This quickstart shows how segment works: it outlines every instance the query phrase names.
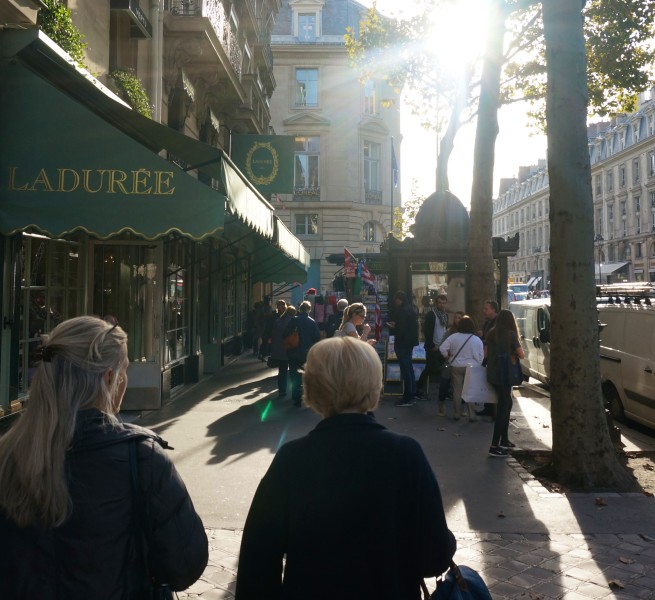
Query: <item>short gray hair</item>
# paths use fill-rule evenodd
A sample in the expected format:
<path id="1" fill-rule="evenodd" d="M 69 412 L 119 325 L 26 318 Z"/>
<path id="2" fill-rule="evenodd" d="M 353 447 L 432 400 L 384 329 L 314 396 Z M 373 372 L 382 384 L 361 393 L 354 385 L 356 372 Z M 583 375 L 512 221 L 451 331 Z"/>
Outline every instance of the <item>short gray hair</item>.
<path id="1" fill-rule="evenodd" d="M 379 401 L 382 389 L 382 364 L 376 352 L 370 345 L 352 337 L 332 337 L 316 343 L 309 351 L 304 371 L 304 403 L 325 418 L 344 412 L 365 412 L 375 409 Z"/>

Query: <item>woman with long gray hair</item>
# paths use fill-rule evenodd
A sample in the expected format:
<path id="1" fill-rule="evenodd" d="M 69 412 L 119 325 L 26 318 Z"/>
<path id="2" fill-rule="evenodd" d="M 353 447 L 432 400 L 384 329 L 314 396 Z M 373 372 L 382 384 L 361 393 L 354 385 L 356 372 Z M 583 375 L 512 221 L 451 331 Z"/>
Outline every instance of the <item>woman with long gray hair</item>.
<path id="1" fill-rule="evenodd" d="M 148 429 L 119 422 L 116 416 L 127 387 L 127 335 L 119 326 L 89 315 L 67 320 L 42 337 L 41 360 L 34 376 L 26 408 L 13 427 L 0 438 L 0 536 L 7 551 L 0 562 L 0 596 L 3 600 L 26 599 L 117 599 L 144 598 L 153 586 L 168 584 L 172 590 L 185 589 L 200 577 L 209 557 L 205 531 L 182 481 L 164 450 L 168 444 Z"/>

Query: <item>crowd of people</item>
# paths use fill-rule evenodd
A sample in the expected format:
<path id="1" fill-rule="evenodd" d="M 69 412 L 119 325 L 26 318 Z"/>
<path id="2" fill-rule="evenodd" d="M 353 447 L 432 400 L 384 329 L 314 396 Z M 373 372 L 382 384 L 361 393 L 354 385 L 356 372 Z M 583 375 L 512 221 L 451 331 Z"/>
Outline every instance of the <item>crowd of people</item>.
<path id="1" fill-rule="evenodd" d="M 279 300 L 274 311 L 265 297 L 253 335 L 253 353 L 278 369 L 278 397 L 285 398 L 289 386 L 294 407 L 304 403 L 323 418 L 311 433 L 281 446 L 256 492 L 245 524 L 237 577 L 236 598 L 354 598 L 419 599 L 422 579 L 447 571 L 456 549 L 455 539 L 447 525 L 438 483 L 418 442 L 392 432 L 376 421 L 374 413 L 383 391 L 383 365 L 371 339 L 364 303 L 338 303 L 340 321 L 323 335 L 310 313 L 311 303 L 304 299 L 297 308 Z M 0 536 L 11 550 L 0 563 L 0 597 L 4 599 L 103 599 L 172 598 L 172 591 L 185 589 L 199 578 L 208 563 L 208 537 L 183 482 L 166 453 L 167 443 L 152 431 L 120 421 L 117 417 L 127 385 L 127 335 L 116 320 L 84 315 L 61 323 L 43 338 L 29 400 L 23 415 L 0 439 Z M 486 321 L 478 331 L 471 316 L 456 312 L 450 324 L 446 296 L 439 296 L 424 323 L 427 377 L 415 381 L 411 355 L 419 340 L 417 315 L 405 292 L 394 294 L 391 327 L 404 386 L 402 406 L 412 404 L 419 393 L 426 396 L 428 376 L 440 377 L 438 414 L 444 415 L 448 393 L 452 399 L 454 419 L 460 419 L 462 386 L 468 364 L 486 364 L 487 376 L 498 397 L 489 455 L 503 457 L 514 447 L 508 436 L 513 376 L 522 353 L 514 317 L 491 301 L 485 306 Z M 477 417 L 469 408 L 466 415 L 471 422 Z"/>

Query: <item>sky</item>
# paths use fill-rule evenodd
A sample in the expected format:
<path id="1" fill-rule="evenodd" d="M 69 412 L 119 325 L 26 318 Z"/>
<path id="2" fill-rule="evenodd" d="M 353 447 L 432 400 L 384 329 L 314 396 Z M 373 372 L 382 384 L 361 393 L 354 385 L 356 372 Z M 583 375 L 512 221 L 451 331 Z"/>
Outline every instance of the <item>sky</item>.
<path id="1" fill-rule="evenodd" d="M 516 177 L 519 167 L 537 164 L 538 160 L 546 158 L 546 135 L 535 135 L 528 126 L 526 113 L 527 107 L 524 103 L 501 108 L 499 115 L 499 134 L 495 145 L 494 198 L 498 194 L 500 179 Z M 433 52 L 449 52 L 449 61 L 457 67 L 458 60 L 462 65 L 481 53 L 481 47 L 486 36 L 484 12 L 488 0 L 461 0 L 451 3 L 452 12 L 434 27 L 444 24 L 433 37 L 435 41 Z M 400 157 L 401 192 L 404 200 L 410 199 L 413 179 L 417 181 L 418 192 L 427 196 L 435 191 L 436 132 L 424 130 L 406 106 L 401 104 L 401 131 L 402 139 Z M 450 189 L 466 206 L 470 206 L 475 128 L 475 121 L 459 130 L 455 139 L 455 147 L 450 159 L 448 172 Z M 396 0 L 377 0 L 376 6 L 383 14 L 392 15 L 400 9 L 409 14 L 417 3 L 411 0 L 400 3 Z M 471 19 L 472 4 L 476 7 L 477 18 Z M 370 6 L 373 0 L 359 0 L 363 5 Z"/>
<path id="2" fill-rule="evenodd" d="M 545 135 L 535 136 L 527 124 L 525 106 L 503 107 L 499 114 L 499 134 L 495 145 L 494 197 L 497 196 L 501 178 L 516 177 L 520 166 L 537 164 L 539 159 L 545 159 L 547 146 Z M 435 191 L 436 135 L 434 131 L 425 131 L 419 124 L 417 118 L 412 116 L 408 109 L 401 108 L 401 131 L 402 137 L 400 174 L 403 199 L 409 199 L 412 181 L 416 178 L 419 192 L 427 196 Z M 459 130 L 455 139 L 455 148 L 451 157 L 448 170 L 450 190 L 468 207 L 470 202 L 473 162 L 473 151 L 475 135 L 475 122 Z"/>

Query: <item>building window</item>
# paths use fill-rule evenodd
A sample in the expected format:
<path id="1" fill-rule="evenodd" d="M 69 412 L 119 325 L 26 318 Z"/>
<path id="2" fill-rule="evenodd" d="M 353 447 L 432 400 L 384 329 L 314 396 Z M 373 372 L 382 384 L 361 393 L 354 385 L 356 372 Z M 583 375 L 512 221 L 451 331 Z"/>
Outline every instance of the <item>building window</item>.
<path id="1" fill-rule="evenodd" d="M 649 176 L 651 176 L 655 175 L 655 152 L 649 152 L 648 157 L 648 172 Z"/>
<path id="2" fill-rule="evenodd" d="M 602 181 L 601 176 L 602 175 L 598 174 L 595 177 L 595 193 L 597 196 L 601 195 L 602 191 Z"/>
<path id="3" fill-rule="evenodd" d="M 320 153 L 320 139 L 317 135 L 310 137 L 295 137 L 294 182 L 294 195 L 304 196 L 308 196 L 320 201 L 319 163 Z"/>
<path id="4" fill-rule="evenodd" d="M 633 182 L 638 182 L 640 179 L 640 164 L 639 159 L 634 159 L 633 162 L 632 174 L 633 176 Z"/>
<path id="5" fill-rule="evenodd" d="M 295 214 L 295 235 L 318 235 L 318 214 Z"/>
<path id="6" fill-rule="evenodd" d="M 626 185 L 626 172 L 625 165 L 621 165 L 619 168 L 619 182 L 620 188 L 624 188 Z"/>
<path id="7" fill-rule="evenodd" d="M 298 13 L 298 40 L 304 42 L 312 42 L 316 41 L 316 13 Z"/>
<path id="8" fill-rule="evenodd" d="M 636 243 L 635 246 L 635 258 L 642 258 L 642 244 L 640 243 Z"/>
<path id="9" fill-rule="evenodd" d="M 367 242 L 376 242 L 376 229 L 374 221 L 370 221 L 365 223 L 363 229 L 363 240 Z"/>
<path id="10" fill-rule="evenodd" d="M 611 171 L 606 173 L 607 189 L 608 193 L 609 192 L 613 191 L 613 174 Z"/>
<path id="11" fill-rule="evenodd" d="M 366 201 L 375 202 L 379 197 L 379 203 L 381 203 L 380 166 L 381 147 L 378 143 L 366 141 L 364 143 L 364 185 L 366 196 Z"/>
<path id="12" fill-rule="evenodd" d="M 377 101 L 376 86 L 375 81 L 369 80 L 364 84 L 364 113 L 371 115 L 378 115 L 377 105 Z"/>
<path id="13" fill-rule="evenodd" d="M 624 247 L 624 251 L 623 256 L 624 260 L 630 260 L 631 258 L 631 251 L 629 246 L 627 245 Z"/>
<path id="14" fill-rule="evenodd" d="M 296 106 L 310 107 L 314 107 L 318 106 L 318 69 L 314 68 L 297 68 L 295 80 L 296 82 L 296 98 L 295 102 Z"/>

